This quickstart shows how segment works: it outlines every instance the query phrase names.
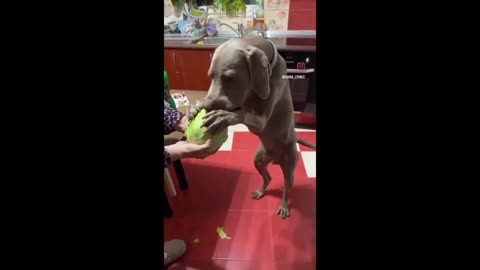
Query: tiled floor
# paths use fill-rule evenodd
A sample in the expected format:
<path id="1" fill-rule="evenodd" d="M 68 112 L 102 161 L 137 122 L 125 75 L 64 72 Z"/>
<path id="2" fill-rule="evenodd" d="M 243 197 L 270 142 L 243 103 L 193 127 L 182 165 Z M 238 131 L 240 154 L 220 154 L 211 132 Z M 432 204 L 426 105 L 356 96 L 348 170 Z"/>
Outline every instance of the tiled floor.
<path id="1" fill-rule="evenodd" d="M 315 204 L 316 190 L 316 172 L 315 165 L 316 151 L 300 146 L 299 164 L 295 173 L 295 182 L 289 196 L 291 217 L 283 220 L 275 213 L 280 204 L 283 187 L 283 178 L 280 168 L 276 165 L 269 165 L 269 171 L 273 178 L 264 198 L 257 200 L 251 199 L 251 193 L 261 186 L 262 181 L 253 164 L 253 159 L 259 139 L 253 135 L 242 124 L 229 128 L 229 139 L 216 154 L 203 160 L 186 159 L 182 161 L 190 187 L 185 192 L 179 189 L 174 170 L 170 171 L 177 188 L 177 196 L 169 198 L 174 212 L 174 218 L 165 219 L 164 236 L 166 240 L 177 238 L 185 240 L 188 246 L 187 254 L 167 269 L 230 270 L 273 270 L 300 269 L 304 270 L 315 269 L 316 225 L 316 208 Z M 299 137 L 315 144 L 315 131 L 307 130 L 297 130 Z M 216 227 L 223 227 L 230 240 L 221 240 L 216 231 Z M 200 243 L 192 243 L 197 237 Z"/>

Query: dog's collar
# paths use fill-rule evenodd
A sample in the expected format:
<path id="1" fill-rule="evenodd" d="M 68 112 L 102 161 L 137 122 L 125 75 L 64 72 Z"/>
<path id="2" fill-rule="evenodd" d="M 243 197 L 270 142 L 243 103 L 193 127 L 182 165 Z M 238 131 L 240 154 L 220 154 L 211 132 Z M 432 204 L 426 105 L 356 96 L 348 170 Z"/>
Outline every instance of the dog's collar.
<path id="1" fill-rule="evenodd" d="M 273 69 L 277 62 L 278 54 L 275 44 L 270 40 L 267 39 L 268 42 L 270 42 L 273 48 L 273 57 L 270 63 L 271 68 Z"/>

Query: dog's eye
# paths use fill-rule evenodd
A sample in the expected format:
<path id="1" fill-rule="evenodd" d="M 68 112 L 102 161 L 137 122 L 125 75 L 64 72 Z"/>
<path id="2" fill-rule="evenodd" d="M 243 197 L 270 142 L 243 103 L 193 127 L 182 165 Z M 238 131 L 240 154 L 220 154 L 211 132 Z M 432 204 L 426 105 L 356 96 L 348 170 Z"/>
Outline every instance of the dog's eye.
<path id="1" fill-rule="evenodd" d="M 225 82 L 230 82 L 234 80 L 235 76 L 235 71 L 231 70 L 228 70 L 222 74 L 222 81 Z"/>
<path id="2" fill-rule="evenodd" d="M 223 74 L 224 77 L 230 78 L 234 77 L 236 72 L 232 69 L 228 69 L 230 70 L 226 70 Z"/>

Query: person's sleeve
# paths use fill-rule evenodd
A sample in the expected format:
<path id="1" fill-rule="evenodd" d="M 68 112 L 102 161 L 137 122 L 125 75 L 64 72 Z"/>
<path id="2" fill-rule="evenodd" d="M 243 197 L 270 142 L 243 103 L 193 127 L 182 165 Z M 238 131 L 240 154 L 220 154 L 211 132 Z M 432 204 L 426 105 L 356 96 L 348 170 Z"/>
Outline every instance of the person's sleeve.
<path id="1" fill-rule="evenodd" d="M 167 165 L 168 167 L 171 163 L 172 162 L 171 159 L 170 155 L 166 149 L 164 147 L 164 168 L 167 168 Z"/>
<path id="2" fill-rule="evenodd" d="M 184 115 L 184 114 L 169 107 L 167 103 L 164 100 L 164 134 L 169 134 L 175 131 L 175 127 L 180 120 Z"/>

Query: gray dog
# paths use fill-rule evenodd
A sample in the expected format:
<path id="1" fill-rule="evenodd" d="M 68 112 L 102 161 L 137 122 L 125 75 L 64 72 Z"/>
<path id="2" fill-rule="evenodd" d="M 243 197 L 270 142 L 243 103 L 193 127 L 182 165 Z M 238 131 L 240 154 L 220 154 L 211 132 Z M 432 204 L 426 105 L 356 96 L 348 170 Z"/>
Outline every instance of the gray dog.
<path id="1" fill-rule="evenodd" d="M 308 147 L 316 149 L 316 146 L 297 138 L 294 122 L 293 105 L 288 80 L 281 77 L 287 74 L 286 62 L 278 53 L 273 43 L 261 37 L 248 37 L 241 39 L 233 39 L 220 45 L 215 51 L 208 73 L 212 81 L 206 97 L 189 110 L 191 120 L 203 107 L 208 112 L 204 119 L 204 125 L 210 133 L 214 134 L 232 125 L 241 123 L 247 126 L 250 132 L 258 136 L 261 142 L 257 150 L 254 161 L 254 165 L 263 178 L 263 187 L 253 192 L 252 199 L 258 199 L 262 198 L 267 187 L 271 181 L 271 177 L 267 169 L 268 163 L 280 164 L 284 177 L 285 188 L 283 192 L 282 201 L 277 213 L 284 219 L 290 215 L 288 204 L 288 194 L 294 182 L 294 173 L 298 160 L 297 142 Z"/>

